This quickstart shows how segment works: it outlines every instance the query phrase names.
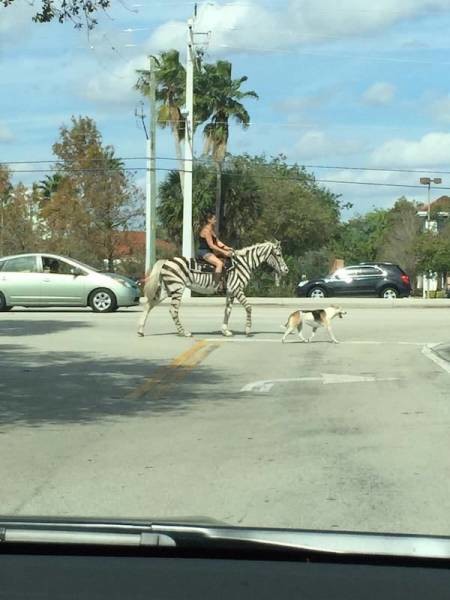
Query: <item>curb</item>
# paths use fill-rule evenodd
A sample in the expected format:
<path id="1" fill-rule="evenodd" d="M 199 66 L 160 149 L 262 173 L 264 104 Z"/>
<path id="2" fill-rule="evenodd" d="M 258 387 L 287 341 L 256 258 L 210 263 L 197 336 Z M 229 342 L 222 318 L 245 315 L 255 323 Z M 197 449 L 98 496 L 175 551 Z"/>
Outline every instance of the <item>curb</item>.
<path id="1" fill-rule="evenodd" d="M 297 308 L 300 307 L 320 308 L 327 305 L 333 304 L 337 304 L 343 307 L 356 308 L 387 308 L 398 309 L 407 308 L 411 309 L 424 308 L 443 308 L 450 309 L 450 299 L 431 299 L 409 298 L 390 300 L 378 298 L 328 298 L 319 300 L 306 298 L 247 297 L 253 306 L 282 307 L 284 306 Z M 198 306 L 205 307 L 223 307 L 225 303 L 225 297 L 196 297 L 183 300 L 182 305 L 194 307 Z M 167 305 L 171 302 L 166 298 L 160 305 Z M 144 304 L 144 299 L 142 296 L 139 303 Z"/>

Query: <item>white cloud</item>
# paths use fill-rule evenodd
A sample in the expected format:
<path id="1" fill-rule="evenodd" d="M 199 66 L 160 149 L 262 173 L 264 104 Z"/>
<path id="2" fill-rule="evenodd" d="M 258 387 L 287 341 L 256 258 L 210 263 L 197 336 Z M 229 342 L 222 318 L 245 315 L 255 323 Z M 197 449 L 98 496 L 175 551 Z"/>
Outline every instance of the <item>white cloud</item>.
<path id="1" fill-rule="evenodd" d="M 355 140 L 345 139 L 338 139 L 331 136 L 325 132 L 320 130 L 310 130 L 305 133 L 298 141 L 295 145 L 293 156 L 298 160 L 310 160 L 314 158 L 320 158 L 333 157 L 353 154 L 360 151 L 362 146 L 361 142 Z"/>
<path id="2" fill-rule="evenodd" d="M 419 140 L 392 139 L 384 143 L 373 152 L 371 159 L 372 164 L 382 167 L 424 167 L 433 168 L 437 166 L 448 165 L 450 161 L 450 133 L 440 132 L 432 132 L 425 135 Z"/>
<path id="3" fill-rule="evenodd" d="M 377 82 L 368 88 L 364 93 L 362 97 L 363 101 L 367 104 L 376 105 L 386 105 L 390 103 L 393 99 L 395 94 L 396 89 L 394 85 L 386 82 Z"/>
<path id="4" fill-rule="evenodd" d="M 138 93 L 133 88 L 137 80 L 136 69 L 146 69 L 146 63 L 145 58 L 138 57 L 131 60 L 127 63 L 109 71 L 98 72 L 89 79 L 84 87 L 81 91 L 81 95 L 89 100 L 105 104 L 114 105 L 122 105 L 133 101 L 138 98 Z"/>
<path id="5" fill-rule="evenodd" d="M 211 31 L 208 48 L 212 53 L 226 48 L 228 53 L 232 51 L 262 51 L 293 48 L 314 43 L 346 38 L 385 29 L 395 23 L 429 12 L 443 11 L 450 8 L 450 0 L 379 0 L 371 7 L 363 6 L 360 0 L 342 0 L 338 3 L 333 0 L 291 0 L 270 10 L 254 0 L 249 0 L 244 5 L 239 0 L 221 5 L 206 3 L 200 6 L 196 23 L 196 30 L 204 32 Z M 182 21 L 171 20 L 157 28 L 148 41 L 149 48 L 156 51 L 169 47 L 184 48 L 186 36 L 186 24 Z"/>
<path id="6" fill-rule="evenodd" d="M 10 142 L 14 140 L 14 136 L 12 132 L 9 128 L 9 127 L 1 123 L 0 124 L 0 143 L 6 143 Z"/>
<path id="7" fill-rule="evenodd" d="M 204 33 L 210 32 L 209 37 L 203 36 L 196 38 L 196 42 L 205 41 L 209 53 L 229 55 L 233 52 L 261 52 L 297 49 L 316 43 L 340 40 L 382 30 L 393 24 L 428 12 L 450 9 L 450 0 L 399 0 L 395 3 L 390 0 L 379 0 L 372 8 L 362 7 L 360 0 L 342 0 L 338 3 L 333 0 L 289 0 L 273 6 L 265 6 L 257 0 L 235 1 L 220 3 L 205 2 L 199 6 L 195 27 L 196 31 Z M 143 68 L 142 59 L 133 58 L 126 65 L 116 68 L 112 67 L 109 73 L 97 75 L 88 81 L 83 95 L 92 100 L 119 104 L 130 100 L 133 95 L 132 87 L 135 82 L 135 70 L 137 61 Z M 172 19 L 157 27 L 141 46 L 135 48 L 136 56 L 159 52 L 171 48 L 178 48 L 184 57 L 187 29 L 185 21 Z"/>

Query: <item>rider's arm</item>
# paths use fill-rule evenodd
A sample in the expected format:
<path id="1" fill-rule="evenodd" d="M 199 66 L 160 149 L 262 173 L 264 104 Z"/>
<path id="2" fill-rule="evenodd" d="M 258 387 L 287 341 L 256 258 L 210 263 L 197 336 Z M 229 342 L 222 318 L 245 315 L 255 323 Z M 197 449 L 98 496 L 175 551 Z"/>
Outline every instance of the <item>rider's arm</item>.
<path id="1" fill-rule="evenodd" d="M 228 251 L 222 246 L 222 247 L 217 244 L 214 243 L 213 238 L 210 232 L 208 231 L 204 231 L 203 233 L 203 237 L 205 238 L 208 245 L 210 249 L 216 252 L 220 255 L 224 256 L 228 256 Z"/>
<path id="2" fill-rule="evenodd" d="M 217 243 L 217 246 L 221 249 L 229 251 L 233 250 L 232 249 L 232 248 L 226 245 L 222 242 L 220 240 L 216 239 Z"/>

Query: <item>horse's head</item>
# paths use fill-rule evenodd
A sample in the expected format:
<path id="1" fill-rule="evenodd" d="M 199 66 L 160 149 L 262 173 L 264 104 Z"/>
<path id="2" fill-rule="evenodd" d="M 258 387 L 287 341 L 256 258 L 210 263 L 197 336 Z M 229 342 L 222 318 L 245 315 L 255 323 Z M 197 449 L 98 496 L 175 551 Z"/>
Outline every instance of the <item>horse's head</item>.
<path id="1" fill-rule="evenodd" d="M 289 269 L 284 260 L 281 248 L 281 242 L 276 240 L 273 242 L 269 242 L 272 248 L 267 260 L 267 264 L 275 270 L 278 275 L 284 275 L 288 273 Z"/>

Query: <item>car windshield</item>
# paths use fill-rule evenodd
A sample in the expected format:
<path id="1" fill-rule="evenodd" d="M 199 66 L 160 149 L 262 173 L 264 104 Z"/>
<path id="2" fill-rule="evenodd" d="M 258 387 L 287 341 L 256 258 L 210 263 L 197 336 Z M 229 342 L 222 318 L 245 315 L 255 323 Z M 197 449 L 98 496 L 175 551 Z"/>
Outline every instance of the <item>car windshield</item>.
<path id="1" fill-rule="evenodd" d="M 450 85 L 446 77 L 450 0 L 408 0 L 366 4 L 352 0 L 179 0 L 136 2 L 117 0 L 4 0 L 0 2 L 2 89 L 0 102 L 0 516 L 200 519 L 199 515 L 233 526 L 431 534 L 449 534 L 450 322 Z"/>
<path id="2" fill-rule="evenodd" d="M 84 269 L 88 269 L 89 270 L 98 272 L 101 269 L 96 268 L 91 265 L 87 264 L 75 259 L 71 258 L 70 257 L 70 261 L 74 263 L 78 266 Z M 62 257 L 65 259 L 68 257 Z"/>

